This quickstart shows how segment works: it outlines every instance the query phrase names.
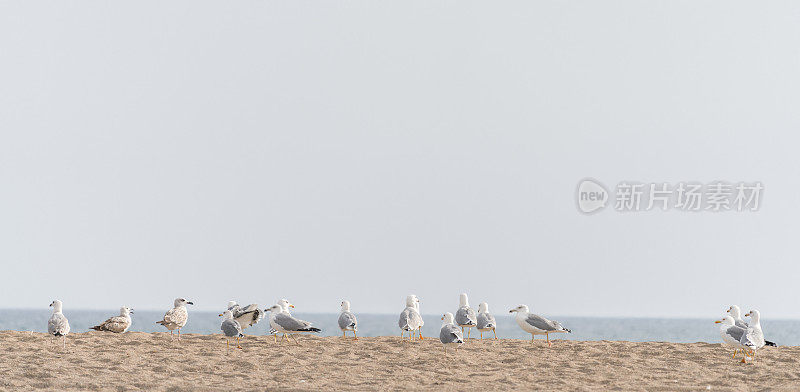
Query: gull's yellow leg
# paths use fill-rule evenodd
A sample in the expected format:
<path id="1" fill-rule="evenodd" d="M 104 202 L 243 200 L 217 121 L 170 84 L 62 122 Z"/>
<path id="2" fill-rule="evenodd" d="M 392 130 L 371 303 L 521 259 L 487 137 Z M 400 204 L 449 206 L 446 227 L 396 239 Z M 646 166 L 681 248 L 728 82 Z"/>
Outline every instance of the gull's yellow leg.
<path id="1" fill-rule="evenodd" d="M 496 333 L 496 329 L 494 328 L 492 329 L 496 340 L 498 339 Z"/>
<path id="2" fill-rule="evenodd" d="M 354 335 L 354 340 L 358 340 L 357 336 L 356 331 L 353 331 Z"/>
<path id="3" fill-rule="evenodd" d="M 343 329 L 343 338 L 346 339 L 346 333 Z"/>
<path id="4" fill-rule="evenodd" d="M 469 339 L 470 338 L 471 328 L 472 327 L 468 327 L 467 330 L 467 336 L 468 334 L 467 339 Z"/>
<path id="5" fill-rule="evenodd" d="M 549 347 L 551 347 L 551 344 L 549 340 L 549 333 L 546 333 L 547 341 Z"/>
<path id="6" fill-rule="evenodd" d="M 240 339 L 241 338 L 237 337 L 237 348 L 242 349 L 241 345 L 240 344 Z"/>
<path id="7" fill-rule="evenodd" d="M 480 339 L 483 340 L 482 333 L 482 331 L 478 331 L 480 332 Z"/>
<path id="8" fill-rule="evenodd" d="M 424 339 L 421 332 L 421 327 L 419 327 L 419 340 L 423 340 Z"/>
<path id="9" fill-rule="evenodd" d="M 299 345 L 299 342 L 294 335 L 291 335 L 292 339 L 296 342 L 295 343 Z"/>

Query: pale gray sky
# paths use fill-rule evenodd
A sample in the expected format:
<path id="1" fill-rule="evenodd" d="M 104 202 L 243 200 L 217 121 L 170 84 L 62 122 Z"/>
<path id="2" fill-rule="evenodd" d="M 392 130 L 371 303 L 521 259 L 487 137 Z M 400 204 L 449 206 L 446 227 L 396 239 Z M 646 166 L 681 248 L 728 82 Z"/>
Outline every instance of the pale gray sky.
<path id="1" fill-rule="evenodd" d="M 0 307 L 46 307 L 54 297 L 64 300 L 65 308 L 169 308 L 176 295 L 193 299 L 201 309 L 221 309 L 229 299 L 266 303 L 286 296 L 304 311 L 335 312 L 341 299 L 350 299 L 354 312 L 400 312 L 406 294 L 418 294 L 425 314 L 454 310 L 462 290 L 501 313 L 521 302 L 550 315 L 717 317 L 732 303 L 759 308 L 765 317 L 800 317 L 796 306 L 798 207 L 800 185 L 797 131 L 800 127 L 800 3 L 720 1 L 551 1 L 485 2 L 425 1 L 160 2 L 16 1 L 0 5 Z M 619 213 L 607 210 L 587 218 L 575 209 L 575 187 L 586 176 L 605 182 L 762 181 L 766 189 L 761 210 L 755 213 Z"/>

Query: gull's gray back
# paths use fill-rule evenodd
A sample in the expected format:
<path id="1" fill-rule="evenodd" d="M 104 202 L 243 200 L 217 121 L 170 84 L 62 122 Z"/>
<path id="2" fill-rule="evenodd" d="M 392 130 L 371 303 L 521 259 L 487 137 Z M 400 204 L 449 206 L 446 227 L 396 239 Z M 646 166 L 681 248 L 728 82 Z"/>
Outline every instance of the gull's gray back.
<path id="1" fill-rule="evenodd" d="M 552 321 L 545 318 L 541 316 L 534 314 L 529 314 L 526 320 L 527 323 L 535 328 L 539 329 L 543 331 L 549 331 L 562 330 L 563 328 L 558 322 Z"/>
<path id="2" fill-rule="evenodd" d="M 462 307 L 457 310 L 455 317 L 455 323 L 458 325 L 465 325 L 473 326 L 477 324 L 477 319 L 476 312 L 472 308 L 466 307 Z"/>
<path id="3" fill-rule="evenodd" d="M 225 319 L 221 325 L 221 329 L 225 336 L 230 337 L 239 337 L 243 336 L 241 327 L 239 323 L 235 320 L 231 319 Z"/>
<path id="4" fill-rule="evenodd" d="M 440 341 L 445 344 L 452 343 L 463 343 L 463 336 L 461 330 L 453 324 L 444 325 L 440 331 Z"/>
<path id="5" fill-rule="evenodd" d="M 338 321 L 338 325 L 340 329 L 357 329 L 357 321 L 355 316 L 352 312 L 346 311 L 348 312 L 342 312 L 339 317 Z"/>
<path id="6" fill-rule="evenodd" d="M 489 313 L 478 313 L 477 318 L 477 329 L 485 329 L 492 328 L 496 327 L 495 317 Z"/>
<path id="7" fill-rule="evenodd" d="M 295 331 L 307 328 L 310 326 L 310 323 L 302 320 L 296 319 L 290 315 L 282 312 L 275 315 L 274 321 L 282 328 L 287 331 Z"/>
<path id="8" fill-rule="evenodd" d="M 407 307 L 401 312 L 398 324 L 400 328 L 407 331 L 416 329 L 420 327 L 422 319 L 419 313 L 415 309 L 411 307 Z"/>

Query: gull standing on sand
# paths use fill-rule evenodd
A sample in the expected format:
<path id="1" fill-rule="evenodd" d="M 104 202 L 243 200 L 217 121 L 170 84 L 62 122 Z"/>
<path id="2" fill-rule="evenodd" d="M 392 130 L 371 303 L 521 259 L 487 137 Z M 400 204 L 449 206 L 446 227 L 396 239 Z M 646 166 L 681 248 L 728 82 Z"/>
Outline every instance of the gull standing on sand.
<path id="1" fill-rule="evenodd" d="M 245 329 L 258 323 L 264 316 L 265 312 L 261 309 L 260 309 L 258 304 L 252 304 L 242 307 L 235 301 L 229 301 L 227 310 L 231 311 L 233 319 L 239 323 L 242 329 Z"/>
<path id="2" fill-rule="evenodd" d="M 447 355 L 447 346 L 455 346 L 456 352 L 463 342 L 464 342 L 462 330 L 454 325 L 454 316 L 448 312 L 442 316 L 443 323 L 440 332 L 440 340 L 444 347 L 445 353 Z"/>
<path id="3" fill-rule="evenodd" d="M 760 324 L 760 312 L 756 310 L 751 310 L 744 316 L 751 318 L 750 326 L 746 330 L 740 341 L 740 343 L 745 347 L 745 358 L 742 359 L 742 362 L 746 362 L 746 358 L 749 351 L 749 353 L 751 358 L 755 358 L 756 350 L 757 350 L 765 346 L 765 342 Z"/>
<path id="4" fill-rule="evenodd" d="M 734 320 L 736 326 L 746 329 L 749 327 L 748 323 L 744 321 L 741 317 L 741 312 L 740 308 L 736 305 L 731 305 L 727 311 L 731 316 Z M 777 344 L 773 342 L 765 340 L 765 345 L 770 346 L 777 347 Z"/>
<path id="5" fill-rule="evenodd" d="M 342 330 L 343 334 L 343 338 L 346 338 L 346 331 L 352 331 L 354 335 L 354 340 L 358 340 L 356 332 L 357 332 L 357 321 L 356 317 L 350 310 L 350 302 L 344 299 L 341 303 L 341 312 L 338 319 L 338 327 Z"/>
<path id="6" fill-rule="evenodd" d="M 106 331 L 116 333 L 123 333 L 127 331 L 131 325 L 132 321 L 130 314 L 132 314 L 133 310 L 127 307 L 120 307 L 120 314 L 109 318 L 100 324 L 90 328 L 97 331 Z"/>
<path id="7" fill-rule="evenodd" d="M 231 338 L 236 338 L 236 348 L 241 349 L 240 342 L 240 338 L 245 337 L 242 333 L 242 327 L 240 323 L 236 320 L 234 318 L 232 311 L 227 310 L 218 316 L 223 317 L 223 319 L 220 328 L 226 338 L 226 352 L 229 347 Z"/>
<path id="8" fill-rule="evenodd" d="M 496 324 L 494 316 L 489 313 L 488 309 L 488 305 L 485 301 L 479 304 L 479 309 L 477 317 L 477 323 L 476 328 L 480 331 L 481 335 L 481 339 L 483 339 L 482 334 L 484 332 L 492 331 L 497 339 L 496 330 Z"/>
<path id="9" fill-rule="evenodd" d="M 419 336 L 420 340 L 424 340 L 421 334 L 421 327 L 425 324 L 419 312 L 419 299 L 413 294 L 406 297 L 406 308 L 401 312 L 398 324 L 401 331 L 401 340 L 403 337 L 404 332 L 409 331 L 409 340 L 413 340 L 414 331 L 419 330 L 420 334 Z"/>
<path id="10" fill-rule="evenodd" d="M 291 335 L 295 342 L 299 344 L 294 335 L 300 333 L 316 333 L 321 332 L 321 329 L 312 326 L 312 323 L 295 318 L 286 311 L 283 311 L 282 307 L 278 305 L 275 305 L 265 310 L 269 312 L 273 312 L 273 316 L 270 323 L 277 332 Z"/>
<path id="11" fill-rule="evenodd" d="M 741 350 L 744 354 L 744 347 L 740 342 L 740 341 L 746 330 L 743 328 L 735 325 L 735 320 L 730 316 L 726 316 L 719 320 L 715 321 L 715 323 L 720 324 L 720 334 L 725 344 L 734 349 L 733 358 L 735 358 L 737 353 Z"/>
<path id="12" fill-rule="evenodd" d="M 541 316 L 529 312 L 529 308 L 525 305 L 520 305 L 508 312 L 517 312 L 515 319 L 518 325 L 525 331 L 532 335 L 531 343 L 537 334 L 543 334 L 547 336 L 547 340 L 548 346 L 552 346 L 549 340 L 549 333 L 571 333 L 571 330 L 563 327 L 559 322 L 549 320 Z"/>
<path id="13" fill-rule="evenodd" d="M 174 337 L 173 332 L 176 328 L 178 331 L 178 340 L 181 340 L 181 328 L 185 326 L 188 320 L 188 312 L 186 308 L 186 304 L 193 305 L 193 303 L 183 298 L 178 298 L 174 300 L 174 307 L 170 310 L 166 312 L 162 321 L 157 321 L 156 323 L 164 326 L 170 331 L 171 337 L 171 341 Z"/>
<path id="14" fill-rule="evenodd" d="M 464 328 L 467 328 L 467 339 L 469 339 L 471 329 L 477 325 L 477 316 L 474 309 L 469 306 L 467 294 L 463 292 L 460 296 L 460 305 L 455 315 L 455 322 L 461 329 L 463 335 Z"/>
<path id="15" fill-rule="evenodd" d="M 48 333 L 56 337 L 63 337 L 63 346 L 65 349 L 66 343 L 66 336 L 70 331 L 70 326 L 67 319 L 62 312 L 62 302 L 59 300 L 53 300 L 49 306 L 54 308 L 52 314 L 48 321 Z"/>
<path id="16" fill-rule="evenodd" d="M 274 319 L 278 312 L 271 312 L 268 317 L 268 321 L 271 327 L 269 333 L 273 335 L 275 342 L 277 342 L 278 327 L 274 320 Z M 291 315 L 288 308 L 294 308 L 296 307 L 286 299 L 282 299 L 277 302 L 277 306 L 280 307 L 281 311 Z M 288 340 L 288 336 L 285 332 L 282 336 Z"/>

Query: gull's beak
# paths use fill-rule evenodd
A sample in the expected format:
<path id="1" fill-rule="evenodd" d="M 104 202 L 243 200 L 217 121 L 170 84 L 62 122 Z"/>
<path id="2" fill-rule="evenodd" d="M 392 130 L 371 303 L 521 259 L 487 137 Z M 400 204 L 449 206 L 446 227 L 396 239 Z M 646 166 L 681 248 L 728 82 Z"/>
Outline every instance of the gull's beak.
<path id="1" fill-rule="evenodd" d="M 129 309 L 129 313 L 131 314 L 135 314 L 134 313 L 133 309 Z"/>
<path id="2" fill-rule="evenodd" d="M 715 323 L 722 323 L 722 321 L 720 320 L 716 320 Z"/>
<path id="3" fill-rule="evenodd" d="M 187 304 L 192 305 L 194 305 L 194 303 L 190 301 L 187 301 Z"/>
<path id="4" fill-rule="evenodd" d="M 52 303 L 48 306 L 51 307 L 53 306 L 53 303 Z"/>
<path id="5" fill-rule="evenodd" d="M 751 314 L 751 312 L 749 312 L 744 315 L 747 317 L 749 317 Z"/>
<path id="6" fill-rule="evenodd" d="M 518 311 L 515 309 L 512 309 L 508 312 L 511 313 Z"/>
<path id="7" fill-rule="evenodd" d="M 271 311 L 271 308 L 268 308 L 263 311 L 267 312 Z"/>
<path id="8" fill-rule="evenodd" d="M 222 314 L 217 315 L 220 317 L 224 315 Z"/>
<path id="9" fill-rule="evenodd" d="M 292 304 L 290 304 L 289 306 L 290 308 L 294 308 L 296 307 Z"/>
<path id="10" fill-rule="evenodd" d="M 444 320 L 444 316 L 440 318 L 442 319 L 440 320 Z"/>

